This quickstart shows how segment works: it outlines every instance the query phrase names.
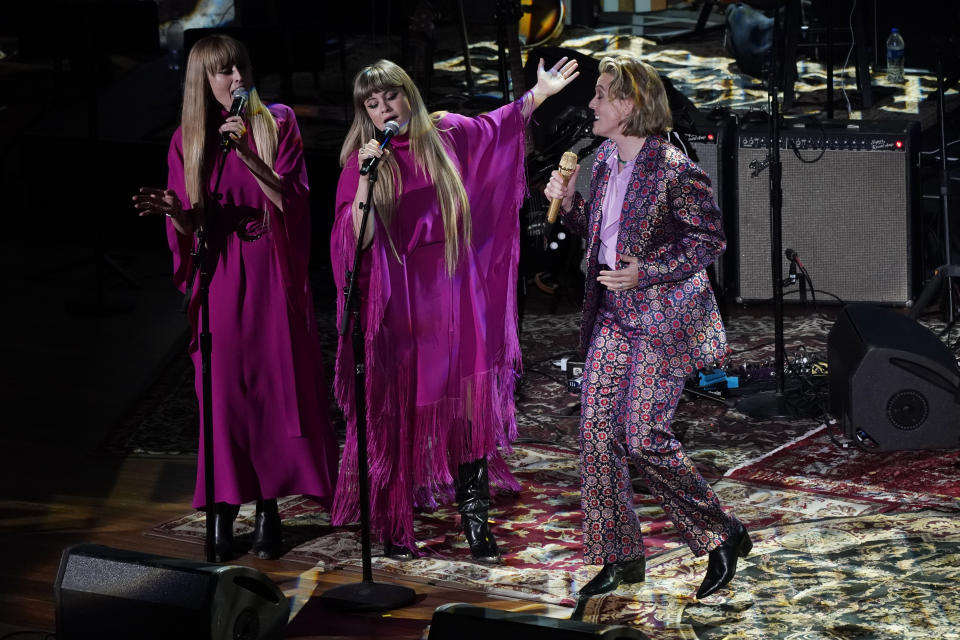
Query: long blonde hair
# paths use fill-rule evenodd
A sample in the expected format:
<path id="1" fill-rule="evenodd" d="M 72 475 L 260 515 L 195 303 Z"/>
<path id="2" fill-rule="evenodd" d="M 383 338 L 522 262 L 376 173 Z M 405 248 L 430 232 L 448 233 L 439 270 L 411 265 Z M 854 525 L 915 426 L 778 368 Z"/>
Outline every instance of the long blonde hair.
<path id="1" fill-rule="evenodd" d="M 444 225 L 445 245 L 445 261 L 448 273 L 453 274 L 459 259 L 461 244 L 469 246 L 472 229 L 469 203 L 462 180 L 440 139 L 436 126 L 441 114 L 429 114 L 418 90 L 409 76 L 401 67 L 388 60 L 381 60 L 364 68 L 355 78 L 353 92 L 354 118 L 340 152 L 340 163 L 343 167 L 364 143 L 375 137 L 376 130 L 365 108 L 365 102 L 373 93 L 402 88 L 408 99 L 412 110 L 408 130 L 411 149 L 418 169 L 431 178 L 436 190 Z M 381 161 L 378 179 L 374 187 L 374 201 L 377 213 L 388 230 L 395 214 L 396 192 L 403 190 L 396 158 L 389 154 Z"/>
<path id="2" fill-rule="evenodd" d="M 246 77 L 251 71 L 250 59 L 245 46 L 238 41 L 224 34 L 214 34 L 198 40 L 191 49 L 187 63 L 181 119 L 186 190 L 192 206 L 202 207 L 205 203 L 206 187 L 210 177 L 204 170 L 208 168 L 207 160 L 220 151 L 217 145 L 210 143 L 217 138 L 214 134 L 219 125 L 221 106 L 212 93 L 208 77 L 221 69 L 236 66 Z M 250 128 L 258 155 L 269 167 L 273 168 L 278 144 L 278 130 L 276 122 L 269 110 L 264 105 L 255 89 L 251 88 L 245 116 Z"/>

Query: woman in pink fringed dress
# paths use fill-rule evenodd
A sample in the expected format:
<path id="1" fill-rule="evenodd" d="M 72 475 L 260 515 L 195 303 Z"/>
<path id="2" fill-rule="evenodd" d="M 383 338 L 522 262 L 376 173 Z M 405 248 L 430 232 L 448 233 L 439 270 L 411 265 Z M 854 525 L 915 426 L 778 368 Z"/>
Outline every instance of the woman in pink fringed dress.
<path id="1" fill-rule="evenodd" d="M 184 292 L 193 270 L 194 222 L 203 216 L 208 246 L 210 332 L 212 337 L 211 376 L 216 507 L 210 510 L 205 490 L 204 450 L 201 438 L 194 506 L 214 517 L 214 558 L 219 562 L 233 556 L 233 524 L 240 504 L 256 500 L 253 552 L 263 559 L 276 557 L 282 552 L 281 523 L 275 498 L 306 493 L 330 507 L 337 470 L 337 445 L 331 424 L 308 275 L 310 227 L 309 192 L 301 137 L 293 111 L 283 104 L 263 105 L 252 85 L 250 62 L 244 45 L 222 34 L 200 39 L 191 50 L 187 65 L 181 127 L 175 131 L 168 153 L 168 189 L 144 188 L 134 199 L 141 215 L 166 214 L 167 236 L 174 260 L 174 283 Z M 192 330 L 189 352 L 196 369 L 196 389 L 202 412 L 201 361 L 198 338 L 199 308 L 195 285 L 188 312 Z M 234 91 L 250 89 L 246 115 L 229 115 Z M 221 136 L 229 136 L 233 148 L 226 152 L 221 149 Z"/>
<path id="2" fill-rule="evenodd" d="M 434 506 L 455 497 L 473 558 L 497 563 L 500 553 L 488 526 L 489 482 L 514 491 L 519 489 L 501 456 L 517 433 L 512 407 L 514 384 L 520 358 L 517 328 L 516 285 L 519 238 L 518 211 L 525 193 L 524 165 L 525 129 L 534 108 L 578 77 L 576 62 L 562 59 L 547 72 L 540 61 L 537 85 L 514 103 L 475 118 L 446 113 L 429 114 L 417 89 L 402 68 L 385 59 L 363 69 L 354 81 L 354 120 L 343 146 L 331 251 L 335 278 L 341 291 L 352 267 L 369 179 L 358 170 L 366 158 L 381 157 L 358 279 L 362 326 L 365 340 L 371 528 L 383 541 L 387 556 L 407 559 L 416 554 L 413 508 Z M 335 525 L 359 519 L 353 359 L 349 333 L 339 341 L 334 391 L 349 424 L 333 512 Z M 402 126 L 384 153 L 376 136 L 390 120 Z M 337 316 L 345 312 L 341 295 Z"/>

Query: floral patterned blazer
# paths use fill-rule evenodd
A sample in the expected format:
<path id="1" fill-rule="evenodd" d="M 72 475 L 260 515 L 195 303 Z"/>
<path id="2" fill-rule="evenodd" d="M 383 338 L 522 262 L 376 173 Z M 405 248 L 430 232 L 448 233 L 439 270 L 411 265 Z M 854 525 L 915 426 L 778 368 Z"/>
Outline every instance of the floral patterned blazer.
<path id="1" fill-rule="evenodd" d="M 636 345 L 643 346 L 643 357 L 649 372 L 653 366 L 661 374 L 682 376 L 721 363 L 727 352 L 726 334 L 706 270 L 726 247 L 720 211 L 714 201 L 709 177 L 688 157 L 662 137 L 648 136 L 637 158 L 624 200 L 616 249 L 617 254 L 640 257 L 638 287 L 621 291 L 612 291 L 617 319 Z M 610 154 L 617 153 L 616 143 L 606 140 L 599 148 L 592 170 L 589 203 L 577 192 L 571 210 L 562 214 L 564 224 L 587 240 L 587 272 L 581 334 L 581 349 L 588 349 L 604 287 L 597 282 L 602 206 L 610 172 L 607 162 Z M 616 269 L 626 265 L 619 260 Z"/>

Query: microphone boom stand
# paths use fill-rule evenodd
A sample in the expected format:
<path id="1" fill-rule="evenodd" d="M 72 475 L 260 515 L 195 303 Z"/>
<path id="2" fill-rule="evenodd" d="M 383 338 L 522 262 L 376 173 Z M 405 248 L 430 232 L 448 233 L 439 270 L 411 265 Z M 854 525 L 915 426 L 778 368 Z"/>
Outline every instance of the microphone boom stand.
<path id="1" fill-rule="evenodd" d="M 375 162 L 368 171 L 368 188 L 365 201 L 362 206 L 363 213 L 354 256 L 353 266 L 347 275 L 347 284 L 344 288 L 345 303 L 339 331 L 340 336 L 345 336 L 351 315 L 353 320 L 352 345 L 355 371 L 354 394 L 356 417 L 358 475 L 361 536 L 362 582 L 345 584 L 329 589 L 320 596 L 320 601 L 328 607 L 342 611 L 362 612 L 391 610 L 412 604 L 416 596 L 414 589 L 398 585 L 374 582 L 372 576 L 370 540 L 369 487 L 367 448 L 367 422 L 365 392 L 365 352 L 360 311 L 360 302 L 356 290 L 356 283 L 373 194 L 373 188 L 377 178 L 377 166 Z"/>
<path id="2" fill-rule="evenodd" d="M 960 278 L 960 265 L 953 265 L 952 260 L 949 207 L 950 185 L 951 180 L 948 167 L 948 148 L 946 143 L 944 94 L 947 87 L 944 80 L 944 51 L 938 57 L 938 72 L 937 76 L 938 86 L 937 98 L 940 151 L 940 200 L 944 239 L 944 264 L 936 269 L 933 276 L 924 288 L 909 314 L 912 319 L 917 319 L 923 312 L 946 281 L 946 308 L 945 312 L 948 330 L 956 322 L 952 284 L 952 278 Z"/>
<path id="3" fill-rule="evenodd" d="M 770 206 L 771 271 L 773 287 L 776 389 L 772 392 L 767 391 L 744 397 L 737 403 L 737 409 L 749 417 L 756 419 L 769 419 L 791 417 L 795 415 L 785 397 L 785 359 L 783 315 L 782 242 L 782 191 L 781 187 L 782 167 L 780 156 L 780 118 L 777 79 L 777 43 L 781 41 L 780 30 L 779 8 L 774 8 L 773 40 L 770 49 L 770 66 L 768 78 L 768 90 L 770 106 L 769 140 L 770 150 L 769 160 Z"/>

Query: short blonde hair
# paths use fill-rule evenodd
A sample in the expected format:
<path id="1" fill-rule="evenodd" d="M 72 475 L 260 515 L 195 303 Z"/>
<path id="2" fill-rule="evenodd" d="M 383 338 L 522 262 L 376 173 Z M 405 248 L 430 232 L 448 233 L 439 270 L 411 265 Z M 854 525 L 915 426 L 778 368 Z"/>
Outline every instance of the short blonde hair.
<path id="1" fill-rule="evenodd" d="M 630 136 L 644 137 L 650 135 L 665 135 L 672 127 L 672 117 L 664 85 L 655 69 L 632 54 L 624 52 L 602 58 L 599 67 L 600 74 L 610 74 L 612 79 L 608 92 L 610 97 L 633 101 L 634 107 L 624 122 L 623 133 Z"/>

